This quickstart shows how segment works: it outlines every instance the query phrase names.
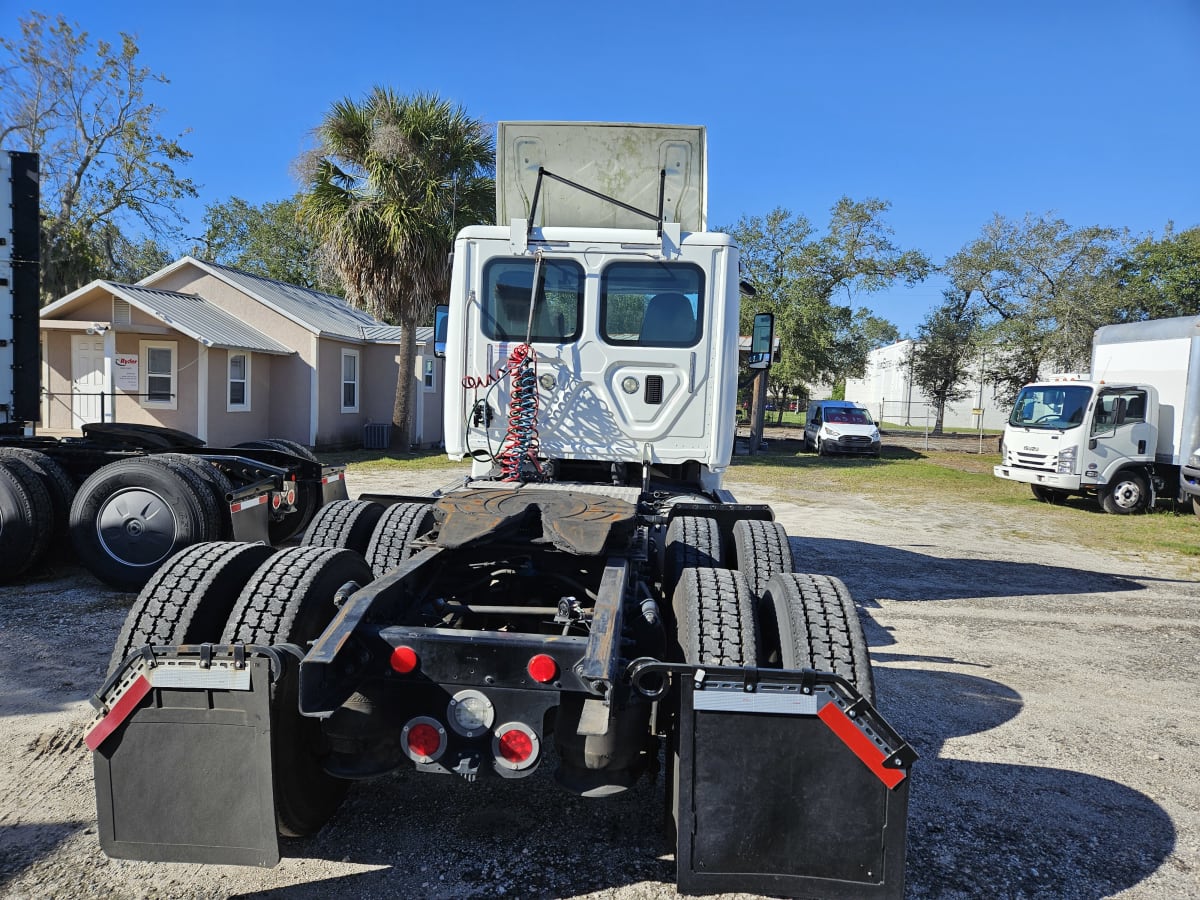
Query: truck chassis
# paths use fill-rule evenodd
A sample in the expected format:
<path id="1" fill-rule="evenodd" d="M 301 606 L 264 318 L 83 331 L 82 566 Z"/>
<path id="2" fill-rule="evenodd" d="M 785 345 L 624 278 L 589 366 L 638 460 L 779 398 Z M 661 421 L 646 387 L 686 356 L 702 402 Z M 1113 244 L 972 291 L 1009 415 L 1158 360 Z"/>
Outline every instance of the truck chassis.
<path id="1" fill-rule="evenodd" d="M 304 545 L 279 551 L 231 542 L 196 545 L 165 564 L 131 612 L 87 738 L 95 758 L 101 845 L 112 857 L 269 865 L 279 861 L 278 835 L 313 834 L 334 814 L 350 783 L 405 767 L 477 781 L 523 778 L 549 764 L 560 787 L 581 796 L 609 797 L 666 768 L 663 780 L 681 891 L 747 890 L 831 897 L 901 897 L 908 773 L 916 755 L 876 711 L 866 644 L 853 602 L 840 580 L 794 573 L 788 538 L 767 507 L 738 504 L 723 490 L 704 496 L 663 486 L 528 484 L 476 480 L 435 497 L 382 497 L 335 503 L 317 513 Z M 251 798 L 236 828 L 229 829 L 225 796 Z M 174 802 L 157 804 L 142 772 L 157 766 L 155 782 Z M 162 620 L 185 621 L 189 640 L 155 629 Z M 165 745 L 179 750 L 170 767 L 153 764 Z M 780 783 L 802 783 L 804 802 L 776 789 Z M 363 517 L 373 528 L 321 527 Z M 184 576 L 199 569 L 210 573 L 205 582 Z"/>

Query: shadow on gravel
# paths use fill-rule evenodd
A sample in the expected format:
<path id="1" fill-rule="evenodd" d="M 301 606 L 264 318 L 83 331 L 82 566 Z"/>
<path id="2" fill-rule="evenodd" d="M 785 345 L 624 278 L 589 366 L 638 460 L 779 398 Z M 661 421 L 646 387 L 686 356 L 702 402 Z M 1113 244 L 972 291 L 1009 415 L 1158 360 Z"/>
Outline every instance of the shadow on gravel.
<path id="1" fill-rule="evenodd" d="M 671 895 L 674 884 L 674 864 L 662 835 L 662 780 L 644 778 L 628 792 L 606 800 L 579 798 L 558 788 L 551 777 L 557 760 L 550 756 L 530 778 L 514 781 L 490 779 L 476 783 L 406 771 L 356 786 L 335 818 L 317 837 L 281 843 L 283 856 L 348 862 L 384 868 L 237 896 L 251 898 L 354 898 L 380 896 L 436 898 L 567 897 L 648 881 L 651 896 Z M 310 877 L 314 870 L 308 865 L 299 871 Z"/>
<path id="2" fill-rule="evenodd" d="M 1168 814 L 1150 798 L 1117 782 L 1082 773 L 1044 767 L 976 762 L 943 757 L 941 752 L 947 739 L 991 730 L 1016 716 L 1023 707 L 1022 697 L 1003 684 L 970 675 L 923 670 L 875 667 L 882 706 L 891 724 L 915 746 L 922 758 L 914 765 L 908 833 L 907 896 L 1104 898 L 1138 884 L 1159 867 L 1175 848 L 1176 834 Z"/>
<path id="3" fill-rule="evenodd" d="M 991 559 L 947 558 L 865 542 L 823 538 L 791 537 L 790 544 L 799 568 L 815 574 L 831 574 L 841 578 L 855 598 L 876 598 L 881 596 L 900 601 L 946 600 L 991 597 L 1058 595 L 1144 590 L 1145 586 L 1134 580 L 1111 574 L 1037 563 L 1004 562 Z M 881 582 L 886 582 L 886 593 L 881 593 Z"/>
<path id="4" fill-rule="evenodd" d="M 8 895 L 7 886 L 40 859 L 52 856 L 62 844 L 86 824 L 78 821 L 66 821 L 37 824 L 21 824 L 0 826 L 0 895 Z"/>

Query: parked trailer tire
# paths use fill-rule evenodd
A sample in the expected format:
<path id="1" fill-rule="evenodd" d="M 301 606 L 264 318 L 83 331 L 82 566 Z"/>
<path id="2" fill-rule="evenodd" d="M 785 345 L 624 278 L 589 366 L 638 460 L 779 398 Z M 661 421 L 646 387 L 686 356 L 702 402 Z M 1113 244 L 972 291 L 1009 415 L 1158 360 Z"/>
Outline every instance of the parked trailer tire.
<path id="1" fill-rule="evenodd" d="M 336 612 L 333 596 L 348 581 L 366 585 L 373 576 L 363 557 L 351 551 L 324 547 L 295 547 L 278 552 L 256 571 L 239 595 L 222 636 L 222 642 L 240 641 L 261 645 L 292 643 L 303 647 L 320 635 Z M 272 704 L 272 744 L 277 828 L 282 835 L 297 837 L 315 833 L 332 817 L 343 800 L 349 783 L 326 773 L 320 763 L 325 749 L 319 720 L 302 716 L 298 709 L 298 671 L 293 669 L 278 685 Z"/>
<path id="2" fill-rule="evenodd" d="M 720 531 L 716 521 L 707 517 L 679 516 L 671 520 L 666 536 L 662 584 L 665 597 L 672 597 L 683 571 L 690 568 L 720 568 L 724 564 Z"/>
<path id="3" fill-rule="evenodd" d="M 859 615 L 849 591 L 840 579 L 825 575 L 785 573 L 774 576 L 769 582 L 759 610 L 759 621 L 763 642 L 764 662 L 788 669 L 810 668 L 834 673 L 846 679 L 871 703 L 875 703 L 875 689 L 868 648 Z"/>
<path id="4" fill-rule="evenodd" d="M 395 504 L 386 508 L 377 522 L 366 552 L 366 559 L 376 577 L 380 577 L 413 554 L 413 541 L 431 530 L 434 524 L 432 505 L 423 503 L 409 502 Z"/>
<path id="5" fill-rule="evenodd" d="M 1148 507 L 1151 499 L 1149 481 L 1142 473 L 1129 469 L 1120 471 L 1108 485 L 1100 491 L 1100 498 L 1103 509 L 1110 514 L 1127 515 L 1143 513 Z"/>
<path id="6" fill-rule="evenodd" d="M 233 483 L 225 473 L 204 459 L 180 453 L 156 454 L 155 458 L 185 467 L 196 473 L 207 486 L 213 498 L 217 517 L 220 524 L 219 532 L 212 540 L 225 540 L 232 537 L 232 523 L 227 496 L 234 490 Z"/>
<path id="7" fill-rule="evenodd" d="M 281 519 L 273 519 L 268 522 L 268 533 L 272 545 L 281 545 L 306 529 L 321 504 L 321 487 L 302 481 L 296 484 L 295 512 Z M 236 445 L 236 449 L 264 449 L 288 453 L 313 462 L 319 462 L 318 458 L 309 450 L 296 442 L 274 438 L 262 440 L 245 442 Z"/>
<path id="8" fill-rule="evenodd" d="M 734 524 L 733 534 L 738 570 L 745 576 L 757 603 L 762 597 L 768 582 L 775 574 L 793 572 L 794 561 L 786 530 L 778 522 L 758 520 L 740 520 Z"/>
<path id="9" fill-rule="evenodd" d="M 0 583 L 16 578 L 37 562 L 47 549 L 53 521 L 50 495 L 36 472 L 22 461 L 15 458 L 0 459 L 0 560 Z"/>
<path id="10" fill-rule="evenodd" d="M 301 542 L 305 546 L 319 546 L 353 550 L 361 554 L 366 554 L 374 532 L 385 508 L 380 504 L 372 501 L 344 500 L 333 502 L 321 508 L 313 518 Z"/>
<path id="11" fill-rule="evenodd" d="M 203 481 L 191 469 L 150 457 L 136 457 L 113 462 L 94 472 L 80 487 L 72 504 L 69 527 L 71 540 L 80 562 L 101 580 L 121 590 L 137 590 L 147 583 L 159 565 L 181 549 L 219 536 L 219 518 L 210 504 L 212 497 Z"/>
<path id="12" fill-rule="evenodd" d="M 65 538 L 67 534 L 70 507 L 76 490 L 75 482 L 63 467 L 52 457 L 40 451 L 21 447 L 0 447 L 0 458 L 8 457 L 19 459 L 27 464 L 37 472 L 49 494 L 53 514 L 52 537 Z"/>
<path id="13" fill-rule="evenodd" d="M 219 641 L 236 600 L 252 575 L 275 551 L 267 544 L 240 542 L 206 542 L 193 545 L 176 554 L 160 567 L 139 594 L 129 612 L 115 645 L 109 668 L 110 673 L 134 650 L 145 645 L 167 646 Z"/>

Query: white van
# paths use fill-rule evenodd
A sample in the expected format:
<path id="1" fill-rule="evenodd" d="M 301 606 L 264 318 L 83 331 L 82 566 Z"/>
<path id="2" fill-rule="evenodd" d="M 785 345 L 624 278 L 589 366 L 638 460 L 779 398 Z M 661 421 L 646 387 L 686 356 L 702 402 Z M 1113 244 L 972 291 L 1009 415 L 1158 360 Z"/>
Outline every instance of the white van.
<path id="1" fill-rule="evenodd" d="M 869 454 L 879 458 L 881 452 L 880 430 L 867 409 L 849 401 L 821 400 L 809 404 L 804 434 L 804 449 L 823 455 L 835 453 L 850 453 Z"/>

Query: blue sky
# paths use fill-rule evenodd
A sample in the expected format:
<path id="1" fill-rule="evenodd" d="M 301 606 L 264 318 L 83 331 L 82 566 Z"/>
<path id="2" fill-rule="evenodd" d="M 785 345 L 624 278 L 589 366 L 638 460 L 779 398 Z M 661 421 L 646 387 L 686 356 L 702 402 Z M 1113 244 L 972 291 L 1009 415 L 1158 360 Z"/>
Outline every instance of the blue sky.
<path id="1" fill-rule="evenodd" d="M 1054 213 L 1073 225 L 1101 224 L 1159 233 L 1169 219 L 1179 228 L 1200 225 L 1200 2 L 1196 0 L 974 0 L 715 2 L 491 3 L 321 2 L 63 0 L 31 8 L 65 16 L 99 38 L 134 33 L 146 65 L 172 79 L 153 98 L 167 109 L 165 130 L 191 130 L 183 142 L 196 156 L 184 171 L 201 186 L 201 198 L 183 208 L 196 235 L 205 205 L 236 195 L 258 204 L 294 193 L 289 165 L 310 143 L 310 131 L 335 99 L 362 96 L 377 82 L 405 92 L 435 90 L 485 121 L 555 119 L 703 124 L 708 127 L 710 227 L 783 206 L 822 224 L 838 197 L 879 197 L 893 203 L 888 218 L 900 246 L 922 249 L 939 263 L 976 235 L 993 214 Z M 852 298 L 910 332 L 940 297 L 940 283 Z M 0 0 L 0 29 L 10 34 L 29 5 Z"/>

